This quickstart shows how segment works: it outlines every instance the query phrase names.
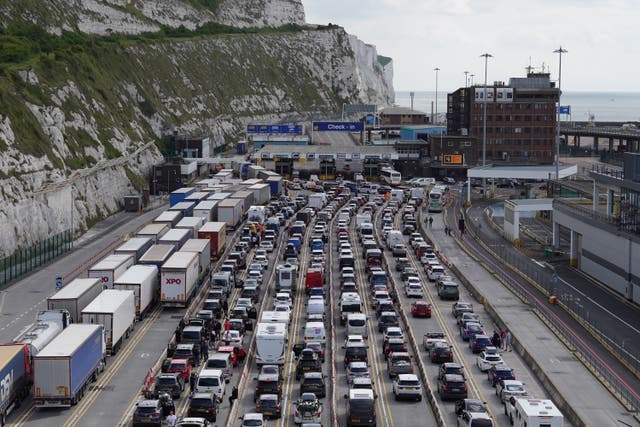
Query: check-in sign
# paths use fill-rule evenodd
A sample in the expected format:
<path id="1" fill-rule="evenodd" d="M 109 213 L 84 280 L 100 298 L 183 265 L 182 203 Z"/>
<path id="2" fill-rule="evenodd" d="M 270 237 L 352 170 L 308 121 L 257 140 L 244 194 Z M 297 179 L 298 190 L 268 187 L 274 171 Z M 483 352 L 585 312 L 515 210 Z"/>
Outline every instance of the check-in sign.
<path id="1" fill-rule="evenodd" d="M 354 132 L 358 132 L 363 131 L 364 128 L 362 123 L 358 122 L 313 122 L 312 127 L 314 131 L 331 131 Z"/>

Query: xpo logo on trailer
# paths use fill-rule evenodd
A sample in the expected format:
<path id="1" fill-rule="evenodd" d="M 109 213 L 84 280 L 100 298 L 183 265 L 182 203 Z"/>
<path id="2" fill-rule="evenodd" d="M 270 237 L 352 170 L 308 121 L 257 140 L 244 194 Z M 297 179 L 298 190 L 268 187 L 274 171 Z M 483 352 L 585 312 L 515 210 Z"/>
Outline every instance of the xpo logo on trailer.
<path id="1" fill-rule="evenodd" d="M 170 285 L 174 284 L 176 285 L 180 285 L 182 282 L 183 281 L 179 278 L 167 278 L 165 282 L 166 284 Z"/>

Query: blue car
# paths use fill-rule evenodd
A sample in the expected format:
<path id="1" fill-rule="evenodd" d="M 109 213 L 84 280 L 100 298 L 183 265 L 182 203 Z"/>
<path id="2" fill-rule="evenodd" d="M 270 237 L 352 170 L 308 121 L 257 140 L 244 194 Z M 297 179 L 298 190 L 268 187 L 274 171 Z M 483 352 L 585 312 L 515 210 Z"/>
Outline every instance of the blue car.
<path id="1" fill-rule="evenodd" d="M 477 322 L 466 322 L 460 329 L 460 335 L 464 341 L 469 341 L 471 337 L 475 335 L 480 334 L 484 335 L 485 334 L 481 324 Z"/>
<path id="2" fill-rule="evenodd" d="M 469 340 L 469 346 L 474 354 L 480 353 L 482 351 L 487 347 L 493 345 L 490 339 L 487 335 L 483 334 L 478 334 L 473 336 Z"/>

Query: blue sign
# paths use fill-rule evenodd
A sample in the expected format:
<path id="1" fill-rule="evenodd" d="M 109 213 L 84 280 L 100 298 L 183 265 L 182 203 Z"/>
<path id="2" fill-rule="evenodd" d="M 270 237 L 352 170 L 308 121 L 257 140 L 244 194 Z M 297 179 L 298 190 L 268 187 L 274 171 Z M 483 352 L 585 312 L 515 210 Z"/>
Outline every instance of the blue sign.
<path id="1" fill-rule="evenodd" d="M 246 133 L 251 134 L 303 134 L 303 125 L 283 124 L 248 124 Z"/>
<path id="2" fill-rule="evenodd" d="M 56 277 L 55 282 L 55 286 L 57 291 L 58 290 L 62 287 L 63 283 L 63 281 L 62 277 Z"/>
<path id="3" fill-rule="evenodd" d="M 354 132 L 359 132 L 364 130 L 363 124 L 359 122 L 313 122 L 312 125 L 314 131 L 331 131 Z"/>
<path id="4" fill-rule="evenodd" d="M 565 106 L 560 106 L 559 109 L 559 113 L 562 114 L 570 115 L 571 113 L 571 106 L 569 105 Z"/>

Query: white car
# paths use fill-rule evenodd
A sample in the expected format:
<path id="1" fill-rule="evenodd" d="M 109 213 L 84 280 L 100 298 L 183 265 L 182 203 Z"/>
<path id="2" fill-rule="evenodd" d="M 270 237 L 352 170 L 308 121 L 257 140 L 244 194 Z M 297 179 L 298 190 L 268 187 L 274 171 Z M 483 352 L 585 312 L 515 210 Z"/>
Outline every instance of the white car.
<path id="1" fill-rule="evenodd" d="M 291 307 L 288 306 L 290 305 L 280 303 L 276 303 L 278 304 L 275 304 L 274 309 L 275 312 L 284 312 L 288 314 L 290 319 L 291 317 Z"/>
<path id="2" fill-rule="evenodd" d="M 265 427 L 267 426 L 266 422 L 262 413 L 246 413 L 242 418 L 242 423 L 240 427 Z"/>
<path id="3" fill-rule="evenodd" d="M 435 253 L 433 252 L 427 252 L 421 257 L 420 262 L 424 265 L 428 264 L 430 260 L 431 261 L 438 261 L 438 259 Z"/>
<path id="4" fill-rule="evenodd" d="M 352 335 L 348 335 L 345 340 L 345 347 L 354 346 L 362 346 L 366 345 L 363 336 L 358 334 L 354 334 Z"/>
<path id="5" fill-rule="evenodd" d="M 383 336 L 383 341 L 387 341 L 391 338 L 396 338 L 405 339 L 404 334 L 400 327 L 392 326 L 388 326 L 390 327 L 387 327 L 385 332 Z"/>
<path id="6" fill-rule="evenodd" d="M 269 262 L 268 257 L 265 255 L 255 255 L 254 260 L 256 264 L 259 264 L 263 266 L 263 269 L 267 267 Z"/>
<path id="7" fill-rule="evenodd" d="M 242 346 L 243 339 L 243 335 L 239 331 L 235 330 L 227 330 L 223 333 L 221 341 L 225 342 L 226 344 L 228 341 L 228 345 L 231 345 L 235 347 L 239 347 Z"/>
<path id="8" fill-rule="evenodd" d="M 423 290 L 421 285 L 416 283 L 408 283 L 405 287 L 405 293 L 407 297 L 414 298 L 422 298 L 424 297 Z"/>
<path id="9" fill-rule="evenodd" d="M 274 304 L 284 304 L 288 306 L 290 309 L 294 306 L 293 305 L 290 293 L 280 292 L 278 293 L 277 293 L 274 300 Z"/>
<path id="10" fill-rule="evenodd" d="M 399 374 L 393 383 L 393 392 L 396 400 L 400 400 L 402 398 L 414 399 L 418 401 L 422 401 L 422 386 L 416 374 Z"/>
<path id="11" fill-rule="evenodd" d="M 490 369 L 491 367 L 504 364 L 502 357 L 498 353 L 496 347 L 491 346 L 486 348 L 481 352 L 480 352 L 476 358 L 476 363 L 480 371 L 484 372 Z"/>
<path id="12" fill-rule="evenodd" d="M 273 243 L 267 240 L 262 240 L 259 245 L 260 248 L 267 251 L 268 252 L 273 252 L 274 248 L 274 247 Z"/>
<path id="13" fill-rule="evenodd" d="M 500 398 L 502 402 L 508 401 L 512 396 L 517 398 L 527 396 L 528 394 L 522 382 L 518 380 L 501 380 L 496 383 L 496 395 Z"/>
<path id="14" fill-rule="evenodd" d="M 245 307 L 249 308 L 253 307 L 253 303 L 251 299 L 252 298 L 238 298 L 237 302 L 236 303 L 236 307 Z"/>
<path id="15" fill-rule="evenodd" d="M 253 269 L 255 270 L 249 270 L 247 274 L 247 279 L 254 279 L 260 284 L 262 284 L 263 276 L 261 271 L 257 270 Z"/>

